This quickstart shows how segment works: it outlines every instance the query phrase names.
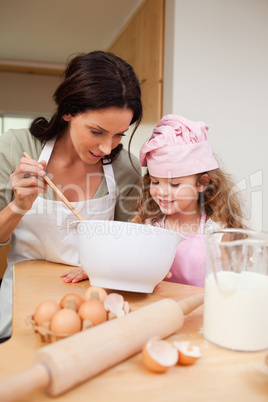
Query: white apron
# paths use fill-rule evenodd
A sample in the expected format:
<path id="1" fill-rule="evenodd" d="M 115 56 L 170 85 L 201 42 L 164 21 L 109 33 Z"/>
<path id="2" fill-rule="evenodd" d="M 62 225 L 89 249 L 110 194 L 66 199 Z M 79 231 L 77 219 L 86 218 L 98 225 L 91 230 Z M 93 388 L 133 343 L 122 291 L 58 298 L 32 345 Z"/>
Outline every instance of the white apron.
<path id="1" fill-rule="evenodd" d="M 40 196 L 35 201 L 30 211 L 25 214 L 21 221 L 12 234 L 11 247 L 7 260 L 8 265 L 2 281 L 0 292 L 0 338 L 11 336 L 12 304 L 12 295 L 13 267 L 15 263 L 25 260 L 45 260 L 69 265 L 80 266 L 79 262 L 76 231 L 71 228 L 70 223 L 78 219 L 62 201 L 47 200 Z M 76 203 L 72 203 L 85 220 L 91 220 L 95 219 L 104 220 L 113 220 L 116 201 L 116 186 L 112 164 L 103 165 L 104 175 L 107 183 L 108 193 L 106 196 Z M 44 147 L 38 161 L 44 160 L 48 163 L 51 154 L 55 143 L 55 139 L 47 142 Z"/>

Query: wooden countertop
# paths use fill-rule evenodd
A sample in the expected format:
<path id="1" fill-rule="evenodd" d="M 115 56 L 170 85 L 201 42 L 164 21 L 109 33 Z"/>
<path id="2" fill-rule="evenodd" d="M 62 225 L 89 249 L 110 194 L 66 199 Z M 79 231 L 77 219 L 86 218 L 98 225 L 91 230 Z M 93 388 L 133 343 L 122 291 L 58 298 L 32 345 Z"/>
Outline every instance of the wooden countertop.
<path id="1" fill-rule="evenodd" d="M 243 400 L 243 402 L 268 401 L 268 366 L 264 363 L 268 351 L 258 352 L 236 352 L 217 347 L 204 339 L 202 334 L 203 316 L 203 307 L 200 307 L 186 317 L 183 327 L 167 339 L 182 341 L 187 340 L 192 345 L 199 346 L 203 356 L 195 365 L 186 367 L 180 366 L 175 366 L 163 374 L 157 374 L 147 371 L 142 363 L 140 353 L 60 396 L 52 398 L 41 392 L 37 391 L 20 400 L 29 402 L 54 400 L 66 402 L 70 401 L 81 402 L 88 400 L 96 402 L 103 401 L 115 402 L 126 401 L 133 402 L 143 400 L 156 402 L 199 401 L 228 401 Z M 63 265 L 40 261 L 28 261 L 16 264 L 14 274 L 13 334 L 10 340 L 0 345 L 0 380 L 32 367 L 33 356 L 36 350 L 44 345 L 36 337 L 31 327 L 25 323 L 26 318 L 33 313 L 39 302 L 49 298 L 59 301 L 64 294 L 75 291 L 83 296 L 85 290 L 89 285 L 89 281 L 84 281 L 77 284 L 65 284 L 58 274 L 71 268 Z M 160 288 L 155 290 L 152 294 L 144 294 L 116 291 L 124 296 L 133 310 L 166 297 L 178 300 L 203 291 L 201 288 L 163 282 Z"/>

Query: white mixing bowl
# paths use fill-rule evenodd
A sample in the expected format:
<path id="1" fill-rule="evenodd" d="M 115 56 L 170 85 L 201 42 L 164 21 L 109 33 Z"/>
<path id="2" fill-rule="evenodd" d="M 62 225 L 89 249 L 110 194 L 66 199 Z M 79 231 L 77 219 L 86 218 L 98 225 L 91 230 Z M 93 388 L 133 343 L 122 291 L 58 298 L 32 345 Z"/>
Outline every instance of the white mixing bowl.
<path id="1" fill-rule="evenodd" d="M 91 285 L 112 289 L 148 293 L 153 292 L 155 286 L 164 279 L 170 268 L 174 259 L 177 246 L 184 238 L 175 232 L 153 226 L 131 223 L 114 221 L 110 221 L 90 220 L 92 221 L 82 221 L 76 222 L 76 228 L 78 236 L 78 249 L 81 265 L 89 277 Z"/>

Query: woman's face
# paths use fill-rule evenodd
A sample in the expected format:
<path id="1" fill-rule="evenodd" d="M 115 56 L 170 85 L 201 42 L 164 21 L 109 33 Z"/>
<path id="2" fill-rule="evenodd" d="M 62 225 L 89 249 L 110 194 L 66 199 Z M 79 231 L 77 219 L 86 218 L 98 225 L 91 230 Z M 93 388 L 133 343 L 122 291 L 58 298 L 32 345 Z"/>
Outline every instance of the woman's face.
<path id="1" fill-rule="evenodd" d="M 160 178 L 154 177 L 150 175 L 151 182 L 150 183 L 150 191 L 151 195 L 154 200 L 159 206 L 162 212 L 167 215 L 177 214 L 187 214 L 187 215 L 195 213 L 197 211 L 198 203 L 198 196 L 200 192 L 204 190 L 205 186 L 197 184 L 197 176 L 193 175 L 179 178 Z"/>
<path id="2" fill-rule="evenodd" d="M 67 131 L 69 135 L 76 152 L 83 161 L 88 164 L 95 164 L 100 161 L 102 157 L 110 154 L 112 150 L 117 146 L 128 129 L 134 113 L 129 109 L 122 109 L 114 107 L 86 112 L 73 116 L 68 114 L 63 116 L 64 120 L 68 121 L 68 126 Z"/>

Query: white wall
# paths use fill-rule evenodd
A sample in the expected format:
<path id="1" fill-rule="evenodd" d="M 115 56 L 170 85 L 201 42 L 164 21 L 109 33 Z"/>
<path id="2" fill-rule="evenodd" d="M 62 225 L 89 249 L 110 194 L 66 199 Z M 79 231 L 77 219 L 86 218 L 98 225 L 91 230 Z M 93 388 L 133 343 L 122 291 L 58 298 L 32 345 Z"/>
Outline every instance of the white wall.
<path id="1" fill-rule="evenodd" d="M 164 78 L 164 114 L 173 113 L 182 115 L 192 120 L 204 120 L 209 126 L 209 141 L 223 168 L 233 175 L 238 186 L 244 189 L 242 193 L 246 200 L 248 222 L 253 228 L 268 231 L 268 126 L 267 122 L 268 104 L 268 0 L 166 0 L 166 16 Z"/>

